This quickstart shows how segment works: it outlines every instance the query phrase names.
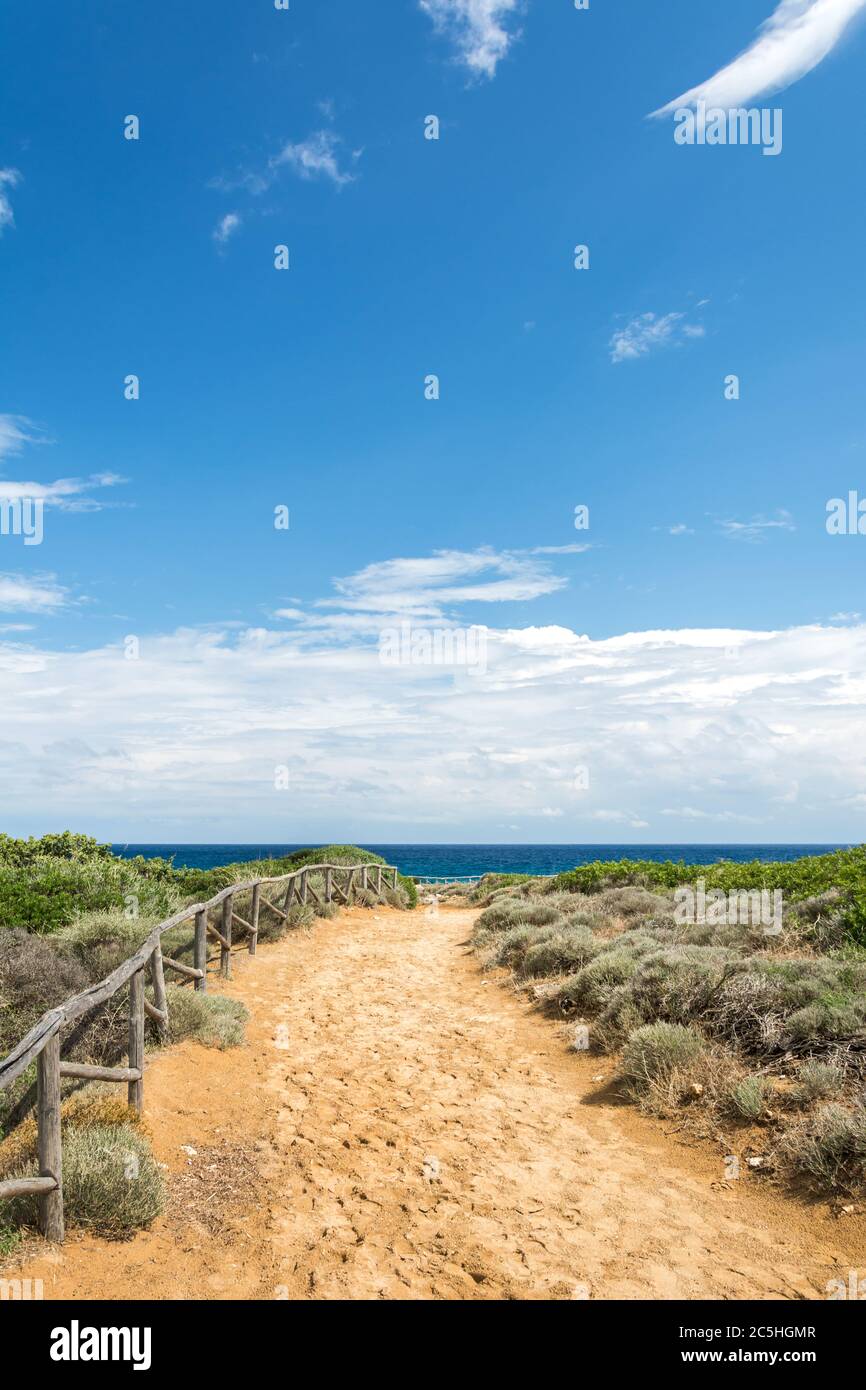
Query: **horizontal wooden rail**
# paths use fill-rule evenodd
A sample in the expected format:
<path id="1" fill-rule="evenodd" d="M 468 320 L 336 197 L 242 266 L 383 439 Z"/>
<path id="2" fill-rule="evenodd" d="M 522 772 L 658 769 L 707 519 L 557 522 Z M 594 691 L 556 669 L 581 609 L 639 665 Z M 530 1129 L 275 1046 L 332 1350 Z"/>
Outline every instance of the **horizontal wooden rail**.
<path id="1" fill-rule="evenodd" d="M 60 1062 L 60 1076 L 92 1081 L 123 1082 L 138 1081 L 142 1079 L 143 1072 L 137 1068 L 113 1068 L 94 1066 L 83 1064 Z"/>
<path id="2" fill-rule="evenodd" d="M 48 1177 L 37 1177 L 12 1180 L 0 1183 L 0 1200 L 30 1195 L 42 1195 L 56 1191 L 58 1185 L 55 1179 Z"/>
<path id="3" fill-rule="evenodd" d="M 226 888 L 206 902 L 190 905 L 153 929 L 135 953 L 101 981 L 45 1013 L 0 1064 L 0 1092 L 10 1085 L 36 1061 L 39 1176 L 0 1183 L 0 1200 L 27 1195 L 39 1196 L 39 1228 L 48 1239 L 59 1243 L 64 1237 L 62 1182 L 61 1080 L 67 1078 L 128 1084 L 128 1104 L 140 1112 L 143 1102 L 145 1016 L 153 1019 L 161 1036 L 167 1035 L 169 1016 L 164 974 L 166 968 L 194 982 L 197 990 L 207 990 L 207 936 L 212 935 L 220 945 L 220 969 L 225 978 L 230 974 L 233 922 L 249 933 L 248 952 L 256 955 L 261 907 L 268 907 L 281 921 L 288 922 L 292 901 L 305 905 L 311 897 L 320 907 L 337 899 L 349 904 L 359 874 L 363 891 L 371 889 L 371 871 L 375 872 L 375 893 L 381 897 L 385 873 L 391 878 L 388 886 L 396 891 L 399 874 L 397 868 L 374 863 L 355 865 L 315 864 L 282 876 L 258 878 Z M 129 988 L 129 1065 L 125 1068 L 100 1067 L 60 1060 L 61 1031 L 105 1003 L 128 984 Z M 163 955 L 161 941 L 167 931 L 194 921 L 194 967 Z M 236 912 L 235 902 L 242 894 L 252 894 L 251 922 Z M 264 887 L 286 888 L 283 909 L 264 897 Z M 208 914 L 221 908 L 221 930 L 208 921 Z M 324 897 L 311 882 L 313 875 L 324 876 Z M 153 1003 L 145 995 L 146 970 L 150 969 Z M 337 875 L 345 875 L 345 884 L 337 883 Z"/>

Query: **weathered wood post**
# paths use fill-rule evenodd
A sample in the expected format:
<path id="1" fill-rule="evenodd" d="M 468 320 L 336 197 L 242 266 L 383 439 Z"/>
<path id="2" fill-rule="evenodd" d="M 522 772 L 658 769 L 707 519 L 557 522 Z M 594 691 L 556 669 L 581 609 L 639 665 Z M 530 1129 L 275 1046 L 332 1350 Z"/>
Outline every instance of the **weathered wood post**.
<path id="1" fill-rule="evenodd" d="M 392 872 L 393 872 L 393 882 L 392 886 L 395 892 L 398 886 L 398 871 L 395 867 Z"/>
<path id="2" fill-rule="evenodd" d="M 251 925 L 252 929 L 249 939 L 249 954 L 254 956 L 257 952 L 257 947 L 260 907 L 261 895 L 261 884 L 256 884 L 253 889 L 252 894 L 251 917 Z"/>
<path id="3" fill-rule="evenodd" d="M 383 886 L 383 871 L 381 867 L 377 867 L 377 880 L 376 889 L 377 895 L 381 897 Z"/>
<path id="4" fill-rule="evenodd" d="M 326 903 L 330 903 L 332 901 L 333 889 L 333 872 L 331 868 L 327 868 L 325 875 L 325 899 Z"/>
<path id="5" fill-rule="evenodd" d="M 364 892 L 368 889 L 368 869 L 366 865 L 361 868 L 361 887 Z"/>
<path id="6" fill-rule="evenodd" d="M 62 1178 L 61 1092 L 60 1085 L 60 1039 L 58 1031 L 50 1038 L 38 1057 L 37 1070 L 38 1157 L 40 1176 L 54 1179 L 57 1185 L 52 1191 L 40 1193 L 38 1201 L 38 1215 L 39 1229 L 48 1241 L 60 1243 L 64 1240 L 64 1224 Z"/>
<path id="7" fill-rule="evenodd" d="M 165 981 L 161 944 L 158 943 L 151 958 L 151 974 L 155 1009 L 163 1015 L 162 1019 L 155 1020 L 158 1033 L 161 1039 L 166 1039 L 168 1032 L 168 1005 Z"/>
<path id="8" fill-rule="evenodd" d="M 223 978 L 231 978 L 231 953 L 233 914 L 233 896 L 231 894 L 224 899 L 222 907 L 222 941 L 220 945 L 220 972 Z"/>
<path id="9" fill-rule="evenodd" d="M 145 978 L 144 969 L 140 969 L 130 978 L 129 997 L 129 1068 L 137 1070 L 139 1074 L 138 1079 L 128 1081 L 128 1104 L 140 1114 L 143 1107 L 144 1034 L 145 1022 Z"/>
<path id="10" fill-rule="evenodd" d="M 302 904 L 306 905 L 308 901 L 308 871 L 304 870 L 301 876 L 300 887 L 300 900 Z"/>
<path id="11" fill-rule="evenodd" d="M 201 972 L 201 978 L 195 981 L 195 991 L 202 992 L 207 992 L 207 955 L 208 951 L 207 940 L 208 914 L 206 908 L 196 914 L 195 925 L 194 967 Z"/>
<path id="12" fill-rule="evenodd" d="M 354 868 L 349 868 L 348 873 L 346 890 L 347 904 L 351 903 L 352 892 L 354 887 L 354 876 L 355 872 Z"/>

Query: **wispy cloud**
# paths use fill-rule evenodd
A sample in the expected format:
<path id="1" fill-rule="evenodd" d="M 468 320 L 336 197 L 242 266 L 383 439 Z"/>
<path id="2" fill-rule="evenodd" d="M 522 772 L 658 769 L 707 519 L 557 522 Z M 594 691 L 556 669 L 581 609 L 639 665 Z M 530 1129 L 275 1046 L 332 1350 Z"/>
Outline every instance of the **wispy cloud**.
<path id="1" fill-rule="evenodd" d="M 757 542 L 766 538 L 767 534 L 776 531 L 792 532 L 797 529 L 789 512 L 782 509 L 772 518 L 757 516 L 746 522 L 735 520 L 720 520 L 717 524 L 724 535 L 729 539 L 750 542 Z"/>
<path id="2" fill-rule="evenodd" d="M 506 55 L 518 36 L 516 32 L 506 28 L 506 22 L 518 8 L 518 0 L 420 0 L 421 9 L 430 17 L 438 31 L 448 36 L 457 48 L 458 60 L 476 76 L 494 77 L 499 63 Z"/>
<path id="3" fill-rule="evenodd" d="M 356 573 L 333 581 L 336 597 L 320 599 L 314 605 L 315 612 L 307 614 L 297 608 L 279 610 L 277 616 L 316 630 L 330 629 L 336 634 L 352 635 L 364 631 L 378 631 L 386 619 L 408 618 L 450 622 L 454 606 L 471 603 L 525 602 L 563 589 L 568 580 L 554 572 L 547 557 L 578 553 L 589 548 L 585 544 L 498 552 L 486 547 L 473 551 L 440 550 L 427 557 L 403 558 L 371 564 Z"/>
<path id="4" fill-rule="evenodd" d="M 674 312 L 663 315 L 647 312 L 632 318 L 625 327 L 614 332 L 609 344 L 611 360 L 614 364 L 641 358 L 660 348 L 681 345 L 685 341 L 702 337 L 706 334 L 703 325 L 689 321 L 683 312 Z"/>
<path id="5" fill-rule="evenodd" d="M 305 180 L 322 178 L 340 187 L 355 180 L 355 176 L 340 164 L 340 137 L 328 130 L 318 130 L 299 143 L 287 142 L 280 152 L 269 161 L 269 168 L 274 171 L 286 165 Z M 360 156 L 360 151 L 355 151 L 351 157 L 355 163 Z"/>
<path id="6" fill-rule="evenodd" d="M 48 614 L 63 606 L 68 600 L 68 591 L 58 584 L 55 575 L 44 575 L 32 577 L 6 573 L 0 573 L 0 612 L 24 612 Z"/>
<path id="7" fill-rule="evenodd" d="M 0 235 L 5 228 L 14 226 L 14 216 L 12 206 L 6 189 L 16 187 L 21 177 L 18 171 L 12 168 L 1 168 L 0 173 Z"/>
<path id="8" fill-rule="evenodd" d="M 47 442 L 45 435 L 26 417 L 7 413 L 0 413 L 0 460 L 8 456 L 17 454 L 27 445 Z"/>
<path id="9" fill-rule="evenodd" d="M 651 114 L 660 117 L 703 100 L 711 106 L 729 109 L 745 104 L 762 95 L 784 89 L 801 78 L 819 64 L 836 46 L 850 23 L 866 6 L 866 0 L 781 0 L 775 11 L 761 26 L 754 42 L 729 64 L 702 83 L 690 89 Z"/>
<path id="10" fill-rule="evenodd" d="M 103 471 L 83 478 L 75 477 L 60 479 L 47 483 L 13 480 L 0 477 L 0 500 L 13 502 L 23 499 L 40 500 L 44 506 L 66 511 L 80 512 L 101 510 L 105 504 L 87 494 L 95 490 L 113 487 L 127 480 L 115 472 Z M 4 459 L 18 455 L 26 446 L 53 442 L 26 417 L 12 414 L 0 414 L 0 468 Z"/>
<path id="11" fill-rule="evenodd" d="M 102 473 L 83 478 L 60 479 L 50 483 L 10 480 L 0 478 L 0 500 L 13 502 L 23 499 L 39 500 L 46 506 L 69 512 L 90 512 L 104 509 L 104 502 L 86 495 L 94 489 L 113 487 L 126 481 L 122 476 L 110 473 Z"/>
<path id="12" fill-rule="evenodd" d="M 224 245 L 240 228 L 242 224 L 242 217 L 237 213 L 231 212 L 224 215 L 219 221 L 212 234 L 215 241 Z"/>

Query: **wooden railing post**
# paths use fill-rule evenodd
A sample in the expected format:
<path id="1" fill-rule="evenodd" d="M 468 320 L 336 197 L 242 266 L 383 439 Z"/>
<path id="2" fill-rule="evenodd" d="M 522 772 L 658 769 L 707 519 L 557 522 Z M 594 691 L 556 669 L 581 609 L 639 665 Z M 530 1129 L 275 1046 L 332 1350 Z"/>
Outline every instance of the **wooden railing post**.
<path id="1" fill-rule="evenodd" d="M 145 979 L 144 970 L 140 969 L 131 977 L 129 988 L 129 1068 L 137 1070 L 140 1075 L 138 1079 L 128 1081 L 128 1104 L 140 1114 L 143 1107 L 144 1036 L 145 1022 Z"/>
<path id="2" fill-rule="evenodd" d="M 165 982 L 161 944 L 157 944 L 151 959 L 151 974 L 155 1009 L 164 1016 L 161 1020 L 156 1020 L 156 1026 L 160 1038 L 165 1039 L 168 1033 L 168 1006 Z"/>
<path id="3" fill-rule="evenodd" d="M 378 896 L 381 896 L 383 885 L 383 871 L 380 866 L 377 870 L 377 880 L 376 891 Z"/>
<path id="4" fill-rule="evenodd" d="M 39 1194 L 38 1201 L 38 1221 L 40 1231 L 47 1240 L 60 1243 L 64 1240 L 64 1223 L 62 1177 L 61 1091 L 60 1084 L 60 1039 L 59 1032 L 52 1035 L 38 1056 L 37 1071 L 38 1155 L 40 1176 L 53 1178 L 57 1185 L 53 1190 Z"/>
<path id="5" fill-rule="evenodd" d="M 201 992 L 207 992 L 207 921 L 208 915 L 207 910 L 204 909 L 196 914 L 195 925 L 194 967 L 202 973 L 200 978 L 195 981 L 195 990 Z"/>
<path id="6" fill-rule="evenodd" d="M 368 889 L 368 869 L 366 865 L 361 868 L 361 887 L 364 892 Z"/>
<path id="7" fill-rule="evenodd" d="M 291 878 L 288 884 L 285 899 L 283 905 L 283 911 L 287 916 L 289 912 L 295 892 L 296 879 Z"/>
<path id="8" fill-rule="evenodd" d="M 220 972 L 223 978 L 231 978 L 231 954 L 233 911 L 233 896 L 229 895 L 223 902 L 222 919 L 222 933 L 223 941 L 220 947 Z"/>
<path id="9" fill-rule="evenodd" d="M 330 903 L 332 900 L 333 888 L 333 872 L 329 867 L 325 874 L 325 899 L 326 903 Z"/>
<path id="10" fill-rule="evenodd" d="M 257 952 L 257 947 L 261 894 L 261 884 L 256 884 L 252 889 L 251 923 L 252 930 L 249 939 L 249 954 L 254 956 Z"/>
<path id="11" fill-rule="evenodd" d="M 304 870 L 301 876 L 300 885 L 300 900 L 302 904 L 306 905 L 308 901 L 308 871 Z"/>
<path id="12" fill-rule="evenodd" d="M 392 872 L 393 872 L 393 882 L 392 886 L 395 892 L 398 886 L 398 871 L 395 867 Z"/>

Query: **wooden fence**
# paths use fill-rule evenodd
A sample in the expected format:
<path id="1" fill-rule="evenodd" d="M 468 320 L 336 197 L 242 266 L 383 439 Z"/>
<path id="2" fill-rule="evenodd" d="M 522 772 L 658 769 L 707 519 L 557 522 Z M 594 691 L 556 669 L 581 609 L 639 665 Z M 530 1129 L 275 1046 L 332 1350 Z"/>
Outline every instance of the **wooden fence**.
<path id="1" fill-rule="evenodd" d="M 249 954 L 256 955 L 261 909 L 267 909 L 285 923 L 293 904 L 350 902 L 359 888 L 382 896 L 386 874 L 391 888 L 397 888 L 398 869 L 373 863 L 360 865 L 314 865 L 277 878 L 261 878 L 229 887 L 206 903 L 191 905 L 155 928 L 135 954 L 104 980 L 46 1013 L 0 1064 L 0 1091 L 16 1080 L 36 1060 L 37 1068 L 38 1177 L 0 1182 L 0 1200 L 31 1194 L 38 1195 L 39 1229 L 48 1240 L 61 1243 L 65 1237 L 62 1185 L 61 1084 L 64 1078 L 127 1084 L 129 1105 L 141 1112 L 143 1104 L 145 1017 L 151 1018 L 162 1035 L 168 1030 L 168 1003 L 164 973 L 167 969 L 194 983 L 195 990 L 207 991 L 208 937 L 219 945 L 219 974 L 229 979 L 235 926 L 247 934 Z M 107 1001 L 128 983 L 129 987 L 128 1067 L 95 1067 L 62 1060 L 61 1031 Z M 164 933 L 193 920 L 195 925 L 193 967 L 162 955 L 161 943 Z M 235 911 L 235 901 L 244 893 L 252 894 L 249 921 Z M 265 896 L 263 890 L 286 889 L 281 907 Z M 145 978 L 149 968 L 154 1002 L 145 998 Z M 312 883 L 313 876 L 324 877 L 323 897 Z M 219 927 L 208 917 L 219 910 Z"/>

